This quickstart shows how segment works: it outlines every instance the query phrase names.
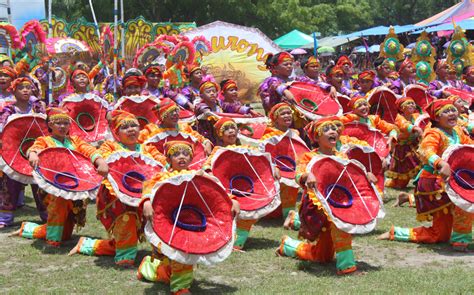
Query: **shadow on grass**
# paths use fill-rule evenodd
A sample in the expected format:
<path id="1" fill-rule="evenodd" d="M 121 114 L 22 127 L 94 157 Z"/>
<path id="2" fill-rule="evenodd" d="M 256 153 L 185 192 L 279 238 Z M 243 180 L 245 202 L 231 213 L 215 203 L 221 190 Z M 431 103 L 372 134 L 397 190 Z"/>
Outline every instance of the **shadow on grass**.
<path id="1" fill-rule="evenodd" d="M 275 249 L 279 246 L 280 241 L 275 239 L 259 238 L 253 237 L 249 237 L 245 245 L 244 251 L 249 252 L 256 250 Z"/>
<path id="2" fill-rule="evenodd" d="M 299 270 L 312 275 L 320 277 L 342 277 L 337 274 L 336 263 L 335 259 L 333 262 L 327 263 L 321 263 L 305 261 L 299 261 L 297 265 Z M 357 264 L 357 270 L 364 272 L 369 272 L 380 271 L 383 267 L 375 266 L 371 265 L 365 262 L 359 261 Z"/>
<path id="3" fill-rule="evenodd" d="M 284 222 L 283 218 L 271 218 L 265 219 L 266 218 L 259 220 L 257 224 L 258 226 L 265 227 L 280 228 L 283 226 L 283 222 Z"/>
<path id="4" fill-rule="evenodd" d="M 210 281 L 203 279 L 199 280 L 194 280 L 191 286 L 190 291 L 194 294 L 222 294 L 235 293 L 238 289 L 234 287 L 223 284 Z M 169 294 L 170 290 L 169 284 L 161 282 L 145 282 L 150 286 L 144 290 L 143 294 Z"/>
<path id="5" fill-rule="evenodd" d="M 473 246 L 468 247 L 470 251 L 466 252 L 462 252 L 454 251 L 449 243 L 440 243 L 436 244 L 418 244 L 418 249 L 422 250 L 426 250 L 430 251 L 435 252 L 440 255 L 447 256 L 456 257 L 460 257 L 464 256 L 469 257 L 474 256 L 474 251 Z"/>

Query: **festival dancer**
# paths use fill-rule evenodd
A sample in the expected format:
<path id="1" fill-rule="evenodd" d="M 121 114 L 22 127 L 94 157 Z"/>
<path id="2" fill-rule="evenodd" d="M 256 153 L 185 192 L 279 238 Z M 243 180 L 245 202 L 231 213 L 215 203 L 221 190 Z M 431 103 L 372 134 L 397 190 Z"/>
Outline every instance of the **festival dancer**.
<path id="1" fill-rule="evenodd" d="M 354 85 L 352 77 L 353 73 L 353 63 L 347 56 L 343 55 L 337 60 L 336 65 L 342 69 L 343 73 L 342 86 L 343 86 L 348 89 L 353 89 Z"/>
<path id="2" fill-rule="evenodd" d="M 283 100 L 293 101 L 294 97 L 287 87 L 286 83 L 291 81 L 290 77 L 292 73 L 294 59 L 292 55 L 286 52 L 281 52 L 274 55 L 273 54 L 269 54 L 265 63 L 267 69 L 271 72 L 272 76 L 265 79 L 260 85 L 258 89 L 257 95 L 260 96 L 265 112 L 268 113 L 273 106 Z"/>
<path id="3" fill-rule="evenodd" d="M 24 114 L 45 113 L 45 104 L 39 100 L 31 97 L 33 85 L 30 79 L 24 77 L 16 79 L 12 82 L 8 91 L 12 93 L 14 97 L 14 103 L 8 105 L 0 110 L 0 129 L 3 129 L 9 117 L 15 114 Z M 18 200 L 23 192 L 25 185 L 8 177 L 6 174 L 2 174 L 0 181 L 1 181 L 0 192 L 0 228 L 12 225 L 14 218 L 14 212 L 17 208 Z M 46 208 L 43 203 L 43 200 L 38 191 L 38 186 L 32 183 L 31 187 L 34 199 L 42 221 L 46 221 L 47 217 Z"/>
<path id="4" fill-rule="evenodd" d="M 467 132 L 468 134 L 473 135 L 474 135 L 474 123 L 470 122 L 469 117 L 469 109 L 472 103 L 469 99 L 470 98 L 463 98 L 459 96 L 455 95 L 450 95 L 447 99 L 451 101 L 456 108 L 458 112 L 459 115 L 458 120 L 458 124 L 464 128 Z"/>
<path id="5" fill-rule="evenodd" d="M 59 247 L 62 241 L 70 240 L 75 224 L 81 227 L 85 225 L 85 216 L 86 204 L 82 201 L 77 201 L 67 200 L 61 197 L 48 194 L 45 199 L 47 206 L 48 215 L 46 224 L 40 225 L 30 222 L 23 222 L 20 229 L 12 234 L 27 238 L 41 239 L 45 239 L 48 244 L 55 247 Z M 47 111 L 47 120 L 48 130 L 51 135 L 47 136 L 38 137 L 32 146 L 28 149 L 27 156 L 32 167 L 38 166 L 39 162 L 38 153 L 45 149 L 53 147 L 61 147 L 76 151 L 91 159 L 95 166 L 99 174 L 105 177 L 108 172 L 108 166 L 101 156 L 97 153 L 95 148 L 78 137 L 68 135 L 71 119 L 66 109 L 58 108 L 49 108 Z"/>
<path id="6" fill-rule="evenodd" d="M 122 94 L 125 96 L 140 95 L 142 92 L 147 82 L 147 81 L 146 77 L 142 74 L 140 70 L 134 69 L 129 69 L 125 74 L 125 75 L 122 81 L 122 88 L 123 86 Z"/>
<path id="7" fill-rule="evenodd" d="M 353 96 L 359 96 L 364 97 L 376 86 L 375 81 L 375 79 L 376 75 L 374 71 L 370 70 L 368 70 L 361 72 L 358 76 L 357 83 L 358 81 L 359 88 L 354 94 L 353 92 Z"/>
<path id="8" fill-rule="evenodd" d="M 336 144 L 335 148 L 337 152 L 340 152 L 343 146 L 346 145 L 369 146 L 367 142 L 351 136 L 347 135 L 341 135 L 344 129 L 344 125 L 338 116 L 329 116 L 331 117 L 326 117 L 327 121 L 332 121 L 337 128 L 338 126 L 338 133 L 339 135 Z M 295 210 L 290 210 L 288 213 L 283 225 L 284 229 L 289 229 L 297 231 L 300 229 L 301 221 L 298 212 Z M 311 141 L 311 147 L 317 147 L 318 143 L 314 141 L 314 135 Z"/>
<path id="9" fill-rule="evenodd" d="M 179 107 L 175 102 L 168 98 L 164 98 L 152 109 L 156 113 L 159 122 L 157 124 L 153 123 L 149 123 L 140 131 L 139 140 L 140 143 L 144 143 L 148 139 L 159 133 L 170 131 L 174 131 L 181 132 L 189 134 L 198 139 L 204 146 L 207 154 L 209 154 L 212 150 L 212 143 L 202 135 L 195 131 L 186 123 L 179 123 Z"/>
<path id="10" fill-rule="evenodd" d="M 444 151 L 450 146 L 456 144 L 472 144 L 472 141 L 457 123 L 458 117 L 457 109 L 450 100 L 440 99 L 432 102 L 426 109 L 431 121 L 431 128 L 425 130 L 419 149 L 420 158 L 424 165 L 416 180 L 415 194 L 417 213 L 417 220 L 422 221 L 432 220 L 432 225 L 428 227 L 407 228 L 392 226 L 389 232 L 382 234 L 378 238 L 383 239 L 419 243 L 441 243 L 450 241 L 455 251 L 467 251 L 468 244 L 472 242 L 472 214 L 467 212 L 452 204 L 445 190 L 445 181 L 451 176 L 451 167 L 441 157 Z"/>
<path id="11" fill-rule="evenodd" d="M 331 85 L 327 83 L 320 73 L 321 67 L 320 62 L 315 56 L 311 56 L 302 60 L 301 67 L 305 75 L 296 77 L 296 81 L 303 82 L 311 84 L 316 85 L 329 92 L 334 99 L 337 95 L 336 88 Z"/>
<path id="12" fill-rule="evenodd" d="M 327 81 L 330 85 L 334 87 L 337 92 L 343 95 L 350 97 L 353 95 L 353 90 L 352 92 L 351 88 L 347 88 L 343 85 L 344 73 L 343 69 L 339 66 L 335 65 L 336 66 L 330 66 L 326 69 L 326 73 Z"/>
<path id="13" fill-rule="evenodd" d="M 375 81 L 374 81 L 376 86 L 388 85 L 392 81 L 389 77 L 392 72 L 393 71 L 391 66 L 390 65 L 390 60 L 382 57 L 378 57 L 374 62 L 374 66 L 377 73 L 377 76 L 375 77 Z"/>
<path id="14" fill-rule="evenodd" d="M 466 66 L 465 68 L 464 66 L 463 73 L 462 77 L 463 79 L 463 85 L 461 89 L 471 92 L 474 92 L 474 66 Z"/>
<path id="15" fill-rule="evenodd" d="M 79 253 L 92 256 L 115 256 L 115 264 L 122 266 L 133 266 L 137 252 L 137 247 L 140 237 L 143 233 L 141 212 L 135 208 L 121 202 L 117 197 L 109 181 L 104 179 L 97 196 L 97 218 L 102 222 L 107 232 L 113 237 L 110 239 L 96 239 L 85 237 L 81 237 L 78 243 L 69 253 L 70 256 Z M 128 151 L 139 152 L 165 165 L 167 159 L 152 145 L 144 145 L 138 143 L 139 128 L 139 123 L 137 119 L 133 114 L 120 110 L 114 110 L 109 114 L 110 118 L 109 125 L 117 141 L 105 141 L 98 150 L 99 154 L 105 159 L 117 152 Z"/>
<path id="16" fill-rule="evenodd" d="M 357 122 L 365 124 L 372 128 L 377 129 L 387 136 L 388 136 L 388 144 L 391 150 L 398 136 L 398 131 L 396 126 L 387 122 L 382 119 L 377 115 L 369 115 L 370 105 L 365 97 L 353 97 L 350 101 L 348 105 L 349 108 L 352 109 L 352 113 L 347 114 L 341 117 L 340 118 L 344 125 L 353 122 Z"/>
<path id="17" fill-rule="evenodd" d="M 220 105 L 222 106 L 223 112 L 228 113 L 247 114 L 253 116 L 253 117 L 262 116 L 261 114 L 253 110 L 251 106 L 244 105 L 239 101 L 238 94 L 238 87 L 236 81 L 229 79 L 225 79 L 220 83 L 221 93 L 223 98 L 220 101 Z"/>
<path id="18" fill-rule="evenodd" d="M 448 98 L 451 94 L 443 89 L 446 87 L 456 87 L 455 82 L 448 79 L 449 72 L 455 72 L 455 69 L 444 59 L 440 59 L 435 64 L 435 70 L 437 75 L 437 79 L 430 82 L 428 88 L 427 93 L 434 97 L 439 98 Z"/>
<path id="19" fill-rule="evenodd" d="M 8 66 L 4 66 L 0 67 L 0 104 L 4 105 L 4 103 L 12 102 L 15 100 L 14 95 L 14 94 L 9 91 L 9 89 L 13 81 L 14 80 L 15 80 L 17 75 L 13 68 L 12 68 Z"/>
<path id="20" fill-rule="evenodd" d="M 390 83 L 389 87 L 395 94 L 402 95 L 405 87 L 410 84 L 416 84 L 416 71 L 415 67 L 413 63 L 410 59 L 407 58 L 404 60 L 396 63 L 396 69 L 399 75 L 398 79 L 394 80 Z"/>
<path id="21" fill-rule="evenodd" d="M 153 247 L 153 259 L 149 256 L 144 257 L 139 267 L 137 274 L 138 279 L 144 279 L 155 282 L 159 281 L 170 285 L 171 294 L 190 294 L 189 290 L 193 281 L 194 271 L 194 266 L 180 263 L 170 259 L 161 253 L 160 249 Z M 186 172 L 193 157 L 193 148 L 188 142 L 180 141 L 168 141 L 165 146 L 165 153 L 169 167 L 168 171 L 156 175 L 144 184 L 143 195 L 141 203 L 143 210 L 143 215 L 148 222 L 152 222 L 154 212 L 149 196 L 155 183 L 162 181 L 174 175 Z M 237 201 L 233 200 L 232 212 L 235 215 L 239 213 L 239 206 Z M 173 198 L 180 197 L 175 195 L 170 195 L 169 198 Z"/>
<path id="22" fill-rule="evenodd" d="M 320 203 L 314 192 L 317 186 L 315 176 L 306 172 L 306 167 L 313 157 L 335 156 L 347 159 L 345 154 L 336 151 L 336 145 L 339 135 L 338 128 L 331 118 L 324 118 L 317 121 L 311 122 L 306 128 L 308 134 L 312 141 L 317 142 L 318 148 L 303 154 L 297 167 L 296 181 L 304 190 L 302 202 L 300 209 L 300 214 L 307 215 L 309 218 L 302 217 L 303 220 L 313 221 L 313 223 L 307 224 L 301 221 L 300 235 L 308 241 L 299 240 L 284 236 L 279 247 L 276 252 L 279 255 L 323 263 L 331 262 L 336 254 L 336 266 L 338 275 L 344 275 L 354 273 L 357 269 L 352 247 L 352 236 L 336 227 L 334 223 L 329 220 L 327 213 Z M 369 172 L 368 178 L 376 182 L 376 178 Z"/>
<path id="23" fill-rule="evenodd" d="M 263 136 L 260 141 L 263 141 L 270 137 L 282 135 L 289 131 L 299 136 L 299 131 L 290 127 L 293 125 L 293 111 L 290 105 L 283 102 L 284 103 L 279 103 L 273 106 L 269 113 L 270 124 L 266 128 Z M 295 209 L 296 204 L 298 195 L 298 188 L 292 187 L 280 182 L 281 215 L 284 221 L 290 211 Z M 296 164 L 299 159 L 295 159 Z"/>
<path id="24" fill-rule="evenodd" d="M 387 174 L 388 179 L 385 184 L 386 187 L 401 189 L 405 188 L 410 180 L 418 173 L 421 166 L 417 155 L 418 139 L 423 133 L 422 129 L 414 125 L 416 119 L 420 115 L 417 111 L 415 101 L 409 97 L 401 97 L 396 102 L 397 108 L 399 112 L 395 120 L 395 124 L 400 132 L 398 139 L 391 154 L 391 162 Z"/>
<path id="25" fill-rule="evenodd" d="M 195 99 L 199 98 L 199 88 L 203 81 L 203 73 L 200 65 L 196 63 L 192 63 L 194 64 L 189 65 L 185 70 L 186 77 L 188 78 L 189 84 L 181 89 L 180 94 L 184 96 L 184 99 L 177 101 L 179 105 L 187 109 L 194 110 L 193 106 Z"/>
<path id="26" fill-rule="evenodd" d="M 218 120 L 214 125 L 214 129 L 218 140 L 216 145 L 203 166 L 202 170 L 209 172 L 211 167 L 211 163 L 217 151 L 218 151 L 223 147 L 234 147 L 239 146 L 248 149 L 255 149 L 254 147 L 246 146 L 240 146 L 237 136 L 239 131 L 238 127 L 236 123 L 233 119 L 224 117 Z M 234 245 L 234 250 L 241 251 L 244 247 L 249 235 L 252 226 L 259 220 L 255 219 L 237 219 L 237 226 L 236 237 Z M 275 180 L 279 179 L 279 175 L 276 171 Z"/>

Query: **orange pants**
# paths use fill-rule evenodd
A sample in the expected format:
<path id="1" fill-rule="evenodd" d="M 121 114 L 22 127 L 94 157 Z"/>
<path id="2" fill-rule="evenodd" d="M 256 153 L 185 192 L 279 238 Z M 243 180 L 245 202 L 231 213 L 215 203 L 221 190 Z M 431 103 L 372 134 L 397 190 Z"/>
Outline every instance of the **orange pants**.
<path id="1" fill-rule="evenodd" d="M 352 236 L 349 234 L 338 229 L 335 225 L 331 223 L 330 227 L 325 229 L 320 233 L 316 244 L 292 239 L 287 236 L 283 239 L 279 249 L 279 253 L 286 256 L 293 257 L 303 260 L 325 263 L 330 262 L 334 259 L 334 255 L 336 254 L 336 266 L 338 270 L 338 274 L 345 274 L 357 270 L 352 249 Z"/>
<path id="2" fill-rule="evenodd" d="M 392 226 L 390 233 L 390 240 L 406 241 L 418 243 L 425 243 L 429 244 L 436 243 L 445 242 L 449 241 L 451 233 L 453 222 L 453 215 L 447 207 L 446 210 L 441 210 L 434 213 L 433 216 L 432 226 L 428 227 L 423 226 L 415 228 L 403 228 Z"/>
<path id="3" fill-rule="evenodd" d="M 137 252 L 138 237 L 137 226 L 137 221 L 136 214 L 129 212 L 117 217 L 112 228 L 113 239 L 103 240 L 85 238 L 81 239 L 79 247 L 79 252 L 86 255 L 105 256 L 115 256 L 115 263 L 120 265 L 125 264 L 133 265 Z"/>

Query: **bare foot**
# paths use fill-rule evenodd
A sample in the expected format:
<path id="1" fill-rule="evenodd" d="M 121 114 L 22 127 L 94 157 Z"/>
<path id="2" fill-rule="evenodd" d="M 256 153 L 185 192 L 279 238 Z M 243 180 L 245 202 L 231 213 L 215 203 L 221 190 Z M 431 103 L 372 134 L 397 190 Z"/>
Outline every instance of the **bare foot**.
<path id="1" fill-rule="evenodd" d="M 10 237 L 19 236 L 21 231 L 21 229 L 19 229 L 13 232 L 8 235 Z"/>
<path id="2" fill-rule="evenodd" d="M 291 222 L 294 218 L 294 216 L 296 213 L 296 211 L 294 210 L 290 210 L 284 222 L 283 227 L 288 230 L 292 229 L 291 226 Z"/>
<path id="3" fill-rule="evenodd" d="M 409 201 L 410 195 L 408 193 L 402 192 L 398 195 L 396 202 L 393 205 L 393 207 L 401 207 L 401 205 Z"/>
<path id="4" fill-rule="evenodd" d="M 233 252 L 246 253 L 246 251 L 241 248 L 237 246 L 233 246 Z"/>
<path id="5" fill-rule="evenodd" d="M 80 247 L 80 246 L 85 238 L 83 237 L 81 237 L 76 245 L 69 251 L 68 256 L 72 256 L 79 253 Z"/>
<path id="6" fill-rule="evenodd" d="M 386 232 L 380 235 L 375 239 L 379 240 L 389 240 L 390 238 L 390 232 Z"/>

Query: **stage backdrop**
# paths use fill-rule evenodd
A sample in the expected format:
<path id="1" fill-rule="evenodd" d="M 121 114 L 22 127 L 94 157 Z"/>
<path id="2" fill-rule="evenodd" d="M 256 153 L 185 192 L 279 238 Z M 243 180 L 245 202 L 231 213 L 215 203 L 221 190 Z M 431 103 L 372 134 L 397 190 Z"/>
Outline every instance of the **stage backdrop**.
<path id="1" fill-rule="evenodd" d="M 180 34 L 182 34 L 191 38 L 202 35 L 212 44 L 212 52 L 203 59 L 203 64 L 216 79 L 219 82 L 225 79 L 233 79 L 237 81 L 239 88 L 239 96 L 243 102 L 248 103 L 261 101 L 256 96 L 257 88 L 263 80 L 270 75 L 264 64 L 265 59 L 269 53 L 276 53 L 282 50 L 275 43 L 259 30 L 255 28 L 241 26 L 220 21 L 217 21 Z"/>

